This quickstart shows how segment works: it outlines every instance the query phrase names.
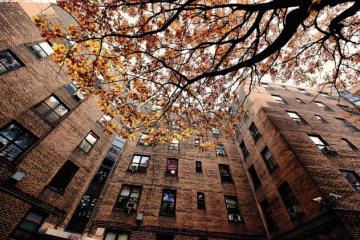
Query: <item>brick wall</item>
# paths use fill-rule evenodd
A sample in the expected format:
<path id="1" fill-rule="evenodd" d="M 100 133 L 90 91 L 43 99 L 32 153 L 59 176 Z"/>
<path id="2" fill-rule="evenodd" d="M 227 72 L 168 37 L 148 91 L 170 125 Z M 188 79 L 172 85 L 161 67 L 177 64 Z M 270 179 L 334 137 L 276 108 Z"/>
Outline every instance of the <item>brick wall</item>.
<path id="1" fill-rule="evenodd" d="M 96 105 L 96 99 L 92 98 L 87 99 L 79 104 L 74 98 L 64 87 L 69 81 L 49 57 L 40 60 L 27 48 L 26 44 L 41 41 L 40 33 L 31 21 L 29 17 L 17 3 L 0 3 L 0 51 L 9 49 L 24 63 L 23 67 L 0 75 L 0 97 L 1 101 L 0 116 L 0 128 L 12 120 L 17 121 L 40 139 L 24 156 L 11 166 L 4 165 L 0 178 L 3 183 L 15 171 L 25 172 L 25 177 L 16 185 L 17 189 L 31 198 L 65 211 L 65 219 L 50 220 L 55 218 L 49 217 L 49 221 L 58 226 L 65 226 L 97 168 L 102 160 L 105 152 L 113 137 L 103 133 L 103 128 L 96 122 L 102 115 Z M 71 111 L 60 123 L 53 127 L 40 118 L 31 108 L 54 93 Z M 1 191 L 0 196 L 5 199 L 1 204 L 9 204 L 1 208 L 7 215 L 11 215 L 11 226 L 7 223 L 9 219 L 3 215 L 0 219 L 0 230 L 3 236 L 11 232 L 28 210 L 29 204 L 23 201 L 11 199 Z M 68 159 L 77 165 L 79 169 L 63 194 L 53 191 L 46 186 Z M 78 149 L 78 145 L 91 129 L 99 136 L 99 140 L 89 154 Z"/>

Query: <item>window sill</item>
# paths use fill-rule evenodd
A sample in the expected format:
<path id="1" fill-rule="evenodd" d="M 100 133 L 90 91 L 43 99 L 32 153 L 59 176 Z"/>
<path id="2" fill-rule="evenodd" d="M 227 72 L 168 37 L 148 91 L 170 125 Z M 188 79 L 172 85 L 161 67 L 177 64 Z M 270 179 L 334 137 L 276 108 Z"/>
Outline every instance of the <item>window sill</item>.
<path id="1" fill-rule="evenodd" d="M 162 217 L 176 217 L 176 214 L 160 213 L 159 216 Z"/>
<path id="2" fill-rule="evenodd" d="M 56 188 L 49 185 L 47 185 L 46 188 L 52 190 L 52 191 L 57 193 L 63 196 L 65 192 L 65 190 L 61 191 L 57 189 Z"/>

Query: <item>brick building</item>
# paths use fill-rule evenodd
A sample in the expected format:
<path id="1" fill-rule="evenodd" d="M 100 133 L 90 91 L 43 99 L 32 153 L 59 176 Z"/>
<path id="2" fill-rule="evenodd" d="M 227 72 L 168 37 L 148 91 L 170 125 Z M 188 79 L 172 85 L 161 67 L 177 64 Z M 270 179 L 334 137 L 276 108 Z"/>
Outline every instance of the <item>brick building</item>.
<path id="1" fill-rule="evenodd" d="M 50 45 L 40 37 L 40 33 L 29 17 L 17 3 L 0 3 L 0 97 L 1 101 L 0 116 L 0 183 L 0 239 L 6 239 L 11 234 L 14 240 L 29 235 L 30 228 L 36 228 L 44 222 L 57 227 L 64 227 L 67 223 L 81 198 L 87 186 L 99 167 L 107 149 L 110 145 L 113 137 L 103 133 L 103 127 L 97 122 L 103 114 L 96 108 L 95 99 L 90 98 L 86 99 L 64 75 L 48 56 L 52 51 Z"/>
<path id="2" fill-rule="evenodd" d="M 151 240 L 186 239 L 356 239 L 360 238 L 359 226 L 360 158 L 360 133 L 355 121 L 358 117 L 346 99 L 338 99 L 333 93 L 323 92 L 312 101 L 317 94 L 311 90 L 287 86 L 264 84 L 255 88 L 245 103 L 247 111 L 239 124 L 235 139 L 226 139 L 216 130 L 209 134 L 209 138 L 220 138 L 225 142 L 214 150 L 200 152 L 196 147 L 200 140 L 193 138 L 168 145 L 153 146 L 147 145 L 140 139 L 136 142 L 126 142 L 119 138 L 105 135 L 101 123 L 104 118 L 96 106 L 94 97 L 85 98 L 48 57 L 51 52 L 49 45 L 44 41 L 26 13 L 32 14 L 36 9 L 23 9 L 25 5 L 13 3 L 0 3 L 0 76 L 0 144 L 1 171 L 0 176 L 0 239 L 147 239 Z M 63 17 L 56 8 L 54 18 Z"/>
<path id="3" fill-rule="evenodd" d="M 248 110 L 238 128 L 236 140 L 240 148 L 242 160 L 252 184 L 252 189 L 266 227 L 268 236 L 274 239 L 348 239 L 359 239 L 358 225 L 359 226 L 360 159 L 358 146 L 360 145 L 360 130 L 355 126 L 358 118 L 358 114 L 350 102 L 337 96 L 334 92 L 326 91 L 320 93 L 307 89 L 265 83 L 253 90 L 245 105 Z"/>

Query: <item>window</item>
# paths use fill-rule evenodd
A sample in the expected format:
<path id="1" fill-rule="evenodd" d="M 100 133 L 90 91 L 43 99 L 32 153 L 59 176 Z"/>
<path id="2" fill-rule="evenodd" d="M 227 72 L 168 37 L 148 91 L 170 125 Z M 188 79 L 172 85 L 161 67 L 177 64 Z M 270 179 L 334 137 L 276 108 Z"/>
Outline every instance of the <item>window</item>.
<path id="1" fill-rule="evenodd" d="M 284 105 L 289 104 L 280 96 L 276 95 L 272 95 L 273 99 L 278 103 Z"/>
<path id="2" fill-rule="evenodd" d="M 263 82 L 260 83 L 261 85 L 262 86 L 266 89 L 269 90 L 274 90 L 273 87 L 272 87 L 267 83 Z"/>
<path id="3" fill-rule="evenodd" d="M 298 98 L 296 98 L 296 101 L 299 103 L 304 104 L 306 103 L 302 100 Z"/>
<path id="4" fill-rule="evenodd" d="M 134 155 L 131 163 L 129 167 L 129 170 L 132 171 L 145 172 L 147 168 L 149 159 L 149 156 L 141 155 Z"/>
<path id="5" fill-rule="evenodd" d="M 220 130 L 217 128 L 212 128 L 212 133 L 215 138 L 218 138 L 220 135 Z"/>
<path id="6" fill-rule="evenodd" d="M 244 141 L 242 141 L 239 146 L 243 155 L 243 159 L 246 160 L 246 159 L 249 154 L 249 153 L 245 144 Z"/>
<path id="7" fill-rule="evenodd" d="M 322 150 L 322 148 L 323 150 L 325 146 L 329 146 L 328 145 L 320 136 L 316 135 L 308 135 L 310 139 L 314 142 L 317 147 Z"/>
<path id="8" fill-rule="evenodd" d="M 329 97 L 329 94 L 325 92 L 321 92 L 319 93 L 321 96 L 328 97 Z"/>
<path id="9" fill-rule="evenodd" d="M 166 170 L 166 174 L 171 175 L 177 175 L 178 173 L 178 159 L 167 159 Z"/>
<path id="10" fill-rule="evenodd" d="M 296 123 L 301 124 L 308 124 L 305 121 L 298 113 L 294 112 L 287 111 L 287 113 Z"/>
<path id="11" fill-rule="evenodd" d="M 218 165 L 221 179 L 222 182 L 233 182 L 231 175 L 229 166 L 227 165 L 220 164 Z"/>
<path id="12" fill-rule="evenodd" d="M 205 204 L 205 194 L 202 192 L 197 192 L 197 208 L 200 209 L 206 209 Z"/>
<path id="13" fill-rule="evenodd" d="M 16 122 L 12 121 L 0 129 L 0 158 L 6 161 L 11 162 L 18 158 L 36 142 L 38 138 L 22 126 Z"/>
<path id="14" fill-rule="evenodd" d="M 37 105 L 33 108 L 36 113 L 40 116 L 47 122 L 52 125 L 53 125 L 60 121 L 69 111 L 69 110 L 66 105 L 63 104 L 56 96 L 52 95 Z"/>
<path id="15" fill-rule="evenodd" d="M 85 138 L 81 143 L 79 147 L 84 151 L 88 153 L 94 146 L 98 140 L 98 136 L 96 134 L 91 131 L 90 131 Z"/>
<path id="16" fill-rule="evenodd" d="M 258 129 L 254 123 L 252 123 L 249 129 L 252 137 L 255 143 L 256 143 L 261 136 L 261 134 Z"/>
<path id="17" fill-rule="evenodd" d="M 215 150 L 217 155 L 220 155 L 225 156 L 226 154 L 224 146 L 225 145 L 219 144 L 217 145 Z"/>
<path id="18" fill-rule="evenodd" d="M 85 97 L 83 93 L 79 90 L 78 89 L 74 83 L 72 82 L 68 84 L 65 87 L 68 92 L 78 101 L 80 101 L 84 99 Z"/>
<path id="19" fill-rule="evenodd" d="M 349 170 L 340 170 L 341 173 L 353 187 L 359 194 L 360 192 L 360 178 L 357 174 L 356 172 Z"/>
<path id="20" fill-rule="evenodd" d="M 12 240 L 18 239 L 25 240 L 29 240 L 34 239 L 34 235 L 38 230 L 42 224 L 46 216 L 45 214 L 39 211 L 35 210 L 30 210 L 25 216 L 23 220 L 19 223 L 11 235 L 9 239 Z"/>
<path id="21" fill-rule="evenodd" d="M 160 211 L 160 215 L 173 216 L 175 216 L 176 204 L 176 190 L 166 189 L 164 189 L 163 192 L 161 206 Z"/>
<path id="22" fill-rule="evenodd" d="M 195 146 L 199 146 L 200 144 L 200 139 L 195 139 Z"/>
<path id="23" fill-rule="evenodd" d="M 202 163 L 200 161 L 196 161 L 196 172 L 198 173 L 202 173 Z"/>
<path id="24" fill-rule="evenodd" d="M 252 165 L 248 170 L 249 173 L 252 180 L 253 185 L 255 190 L 259 187 L 261 186 L 261 182 L 258 176 L 254 166 Z"/>
<path id="25" fill-rule="evenodd" d="M 120 195 L 116 203 L 115 208 L 126 212 L 131 213 L 136 212 L 137 207 L 138 205 L 141 192 L 142 188 L 141 186 L 127 185 L 123 185 L 121 190 Z"/>
<path id="26" fill-rule="evenodd" d="M 49 184 L 50 187 L 55 189 L 55 190 L 60 192 L 64 192 L 64 191 L 72 179 L 75 175 L 79 168 L 79 167 L 72 162 L 68 160 L 65 163 L 59 170 Z"/>
<path id="27" fill-rule="evenodd" d="M 129 235 L 128 233 L 124 233 L 118 232 L 108 231 L 110 232 L 106 232 L 104 239 L 105 240 L 127 240 L 129 239 Z"/>
<path id="28" fill-rule="evenodd" d="M 14 70 L 24 66 L 24 64 L 16 57 L 14 53 L 9 50 L 5 51 L 0 52 L 0 74 Z"/>
<path id="29" fill-rule="evenodd" d="M 223 198 L 225 198 L 225 203 L 228 215 L 234 215 L 232 214 L 239 215 L 240 213 L 238 206 L 237 201 L 237 200 L 236 196 L 227 196 L 227 195 Z M 230 221 L 230 218 L 229 219 Z"/>
<path id="30" fill-rule="evenodd" d="M 27 46 L 39 59 L 44 58 L 50 55 L 54 52 L 51 46 L 48 42 L 42 42 L 38 43 L 32 44 Z"/>
<path id="31" fill-rule="evenodd" d="M 272 155 L 269 149 L 267 148 L 269 147 L 265 147 L 262 151 L 261 154 L 269 171 L 273 171 L 277 166 L 277 164 L 273 157 L 272 156 Z"/>
<path id="32" fill-rule="evenodd" d="M 289 186 L 287 182 L 284 182 L 278 189 L 279 192 L 284 203 L 291 218 L 296 218 L 300 217 L 303 213 L 302 209 L 299 204 L 295 196 Z"/>
<path id="33" fill-rule="evenodd" d="M 311 94 L 306 91 L 306 90 L 302 88 L 298 88 L 299 92 L 300 92 L 308 96 L 311 96 Z"/>
<path id="34" fill-rule="evenodd" d="M 156 240 L 174 240 L 174 236 L 173 235 L 163 234 L 156 234 Z"/>
<path id="35" fill-rule="evenodd" d="M 321 102 L 315 101 L 315 104 L 326 111 L 334 111 L 332 109 L 323 103 Z"/>
<path id="36" fill-rule="evenodd" d="M 315 117 L 323 123 L 328 123 L 323 117 L 319 115 L 315 115 Z"/>
<path id="37" fill-rule="evenodd" d="M 108 115 L 104 115 L 106 114 L 102 115 L 100 119 L 98 121 L 99 124 L 104 127 L 106 126 L 106 123 L 110 122 L 112 119 L 112 117 Z"/>
<path id="38" fill-rule="evenodd" d="M 352 131 L 356 132 L 360 131 L 359 129 L 352 124 L 346 120 L 341 118 L 337 118 L 337 120 L 345 126 L 347 127 Z"/>
<path id="39" fill-rule="evenodd" d="M 148 135 L 146 134 L 142 134 L 139 139 L 138 144 L 139 145 L 145 146 L 149 146 L 151 145 L 148 141 Z"/>
<path id="40" fill-rule="evenodd" d="M 175 139 L 173 139 L 169 146 L 169 149 L 172 150 L 178 150 L 179 148 L 179 140 Z"/>
<path id="41" fill-rule="evenodd" d="M 352 143 L 348 140 L 344 138 L 340 138 L 355 152 L 359 152 L 359 148 L 357 147 Z"/>
<path id="42" fill-rule="evenodd" d="M 357 112 L 353 111 L 355 110 L 350 107 L 345 105 L 342 105 L 338 104 L 338 105 L 343 111 L 354 114 L 357 114 Z"/>
<path id="43" fill-rule="evenodd" d="M 272 210 L 267 199 L 266 199 L 262 201 L 260 205 L 266 222 L 267 228 L 270 233 L 275 232 L 276 232 L 280 229 L 279 228 L 274 220 L 272 216 Z"/>

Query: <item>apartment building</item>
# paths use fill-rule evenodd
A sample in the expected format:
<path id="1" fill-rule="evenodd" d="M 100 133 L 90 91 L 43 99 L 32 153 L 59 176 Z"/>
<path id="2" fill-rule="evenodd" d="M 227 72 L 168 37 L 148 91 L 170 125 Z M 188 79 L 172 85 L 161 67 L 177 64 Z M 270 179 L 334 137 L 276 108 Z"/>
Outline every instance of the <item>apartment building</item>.
<path id="1" fill-rule="evenodd" d="M 327 89 L 320 93 L 307 89 L 265 83 L 254 89 L 246 102 L 247 111 L 244 115 L 243 121 L 239 123 L 236 138 L 241 154 L 241 159 L 247 171 L 254 195 L 270 239 L 359 239 L 358 225 L 359 226 L 360 159 L 358 146 L 360 146 L 360 131 L 358 125 L 358 113 L 347 99 L 339 98 L 335 91 L 331 92 Z"/>
<path id="2" fill-rule="evenodd" d="M 49 56 L 52 52 L 50 44 L 40 37 L 40 33 L 29 17 L 17 3 L 0 3 L 0 97 L 1 101 L 0 118 L 0 239 L 37 239 L 33 234 L 42 224 L 59 228 L 66 226 L 83 194 L 102 162 L 106 152 L 112 142 L 113 136 L 109 136 L 103 133 L 103 128 L 98 121 L 102 117 L 102 113 L 96 108 L 95 99 L 85 97 L 63 74 Z"/>

